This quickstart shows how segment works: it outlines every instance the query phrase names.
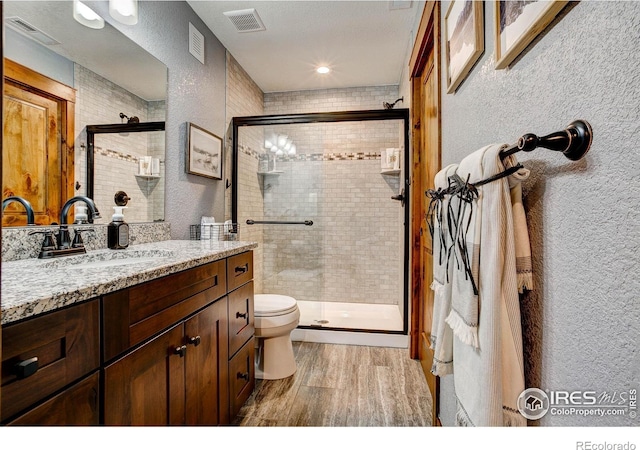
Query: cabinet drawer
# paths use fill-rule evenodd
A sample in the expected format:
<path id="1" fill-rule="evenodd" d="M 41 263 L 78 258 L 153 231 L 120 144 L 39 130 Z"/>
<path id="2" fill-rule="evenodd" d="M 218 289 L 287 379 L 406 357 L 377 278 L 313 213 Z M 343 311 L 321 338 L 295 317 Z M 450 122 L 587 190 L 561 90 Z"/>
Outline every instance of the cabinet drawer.
<path id="1" fill-rule="evenodd" d="M 2 408 L 0 416 L 3 422 L 20 412 L 99 367 L 99 305 L 97 300 L 93 300 L 2 328 Z M 20 374 L 19 365 L 35 357 L 38 361 L 30 365 Z"/>
<path id="2" fill-rule="evenodd" d="M 248 339 L 254 335 L 254 301 L 253 280 L 229 294 L 228 310 L 229 314 L 229 355 L 232 356 L 243 346 Z"/>
<path id="3" fill-rule="evenodd" d="M 231 418 L 233 419 L 238 413 L 243 405 L 251 394 L 255 386 L 254 355 L 255 355 L 254 338 L 252 337 L 238 352 L 229 362 L 230 401 L 231 405 Z"/>
<path id="4" fill-rule="evenodd" d="M 103 312 L 104 360 L 109 360 L 176 323 L 194 312 L 226 294 L 226 269 L 225 260 L 221 260 L 110 294 L 104 296 L 102 304 Z"/>
<path id="5" fill-rule="evenodd" d="M 79 382 L 13 421 L 7 425 L 38 425 L 55 426 L 72 425 L 87 426 L 99 424 L 99 372 L 95 373 L 84 380 Z"/>
<path id="6" fill-rule="evenodd" d="M 253 279 L 253 252 L 249 251 L 241 254 L 230 257 L 227 260 L 227 274 L 228 290 L 231 291 Z"/>

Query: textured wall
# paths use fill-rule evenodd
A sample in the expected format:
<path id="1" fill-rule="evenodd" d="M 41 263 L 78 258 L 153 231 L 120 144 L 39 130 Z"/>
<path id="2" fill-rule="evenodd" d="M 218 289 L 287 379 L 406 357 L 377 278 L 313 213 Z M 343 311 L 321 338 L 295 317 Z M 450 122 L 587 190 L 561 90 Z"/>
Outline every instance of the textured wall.
<path id="1" fill-rule="evenodd" d="M 134 26 L 122 25 L 110 19 L 107 2 L 89 2 L 107 21 L 158 59 L 168 67 L 168 83 L 166 129 L 166 205 L 165 220 L 171 223 L 172 239 L 189 238 L 189 224 L 199 223 L 202 216 L 224 217 L 224 182 L 186 174 L 185 167 L 186 122 L 191 122 L 221 137 L 225 135 L 225 48 L 197 16 L 186 2 L 168 1 L 139 1 L 139 23 Z M 189 21 L 205 36 L 205 65 L 201 63 L 188 52 L 188 37 Z"/>
<path id="2" fill-rule="evenodd" d="M 640 278 L 640 230 L 637 217 L 640 212 L 640 150 L 637 143 L 640 130 L 640 79 L 637 44 L 640 40 L 640 2 L 597 2 L 589 1 L 576 4 L 507 70 L 494 70 L 493 2 L 485 2 L 485 53 L 455 95 L 446 94 L 446 86 L 442 91 L 442 165 L 456 162 L 483 145 L 494 142 L 512 143 L 525 132 L 543 134 L 561 129 L 574 119 L 581 118 L 590 121 L 594 131 L 593 145 L 587 157 L 579 162 L 571 162 L 560 155 L 542 149 L 517 156 L 531 172 L 531 178 L 523 185 L 533 251 L 536 290 L 522 298 L 527 386 L 553 390 L 623 391 L 640 380 L 640 357 L 638 353 L 640 330 Z M 543 425 L 568 426 L 607 425 L 638 425 L 638 421 L 625 416 L 586 417 L 547 415 L 539 422 Z M 442 417 L 445 424 L 451 424 L 454 405 L 452 383 L 448 376 L 442 382 Z M 442 2 L 442 18 L 447 10 L 448 2 Z"/>

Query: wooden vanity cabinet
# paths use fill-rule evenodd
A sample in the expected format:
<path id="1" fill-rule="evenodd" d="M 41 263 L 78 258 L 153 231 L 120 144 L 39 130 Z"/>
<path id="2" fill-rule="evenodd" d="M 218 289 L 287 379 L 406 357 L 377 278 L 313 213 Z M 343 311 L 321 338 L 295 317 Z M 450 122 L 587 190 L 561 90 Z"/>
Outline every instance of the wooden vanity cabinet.
<path id="1" fill-rule="evenodd" d="M 99 415 L 98 382 L 97 370 L 99 366 L 99 301 L 95 299 L 2 327 L 2 402 L 1 419 L 2 423 L 30 425 L 59 425 L 66 424 L 85 425 L 98 424 Z"/>
<path id="2" fill-rule="evenodd" d="M 254 388 L 254 348 L 252 251 L 210 263 L 127 288 L 95 299 L 2 327 L 2 398 L 0 423 L 14 425 L 212 425 L 229 424 Z"/>
<path id="3" fill-rule="evenodd" d="M 139 285 L 103 297 L 104 342 L 103 349 L 105 357 L 104 380 L 104 422 L 108 425 L 213 425 L 228 424 L 237 412 L 240 399 L 253 390 L 253 346 L 247 342 L 253 338 L 253 284 L 249 281 L 227 296 L 229 265 L 227 259 L 215 262 Z M 238 373 L 236 360 L 230 359 L 243 344 L 247 344 L 243 359 L 241 390 L 230 392 L 235 385 L 230 380 L 230 366 Z M 239 304 L 245 305 L 240 313 L 246 318 L 245 325 L 238 330 L 229 324 L 237 311 L 229 306 L 229 299 L 239 298 L 235 291 L 242 292 L 243 301 L 234 300 Z M 243 342 L 230 348 L 230 335 L 234 336 L 241 331 Z M 251 252 L 243 256 L 246 265 L 247 256 L 251 260 Z"/>
<path id="4" fill-rule="evenodd" d="M 227 276 L 229 287 L 228 301 L 229 309 L 229 387 L 231 407 L 231 417 L 235 417 L 255 388 L 255 373 L 254 360 L 255 356 L 254 339 L 255 330 L 254 323 L 254 297 L 252 252 L 247 252 L 228 258 L 227 263 Z"/>

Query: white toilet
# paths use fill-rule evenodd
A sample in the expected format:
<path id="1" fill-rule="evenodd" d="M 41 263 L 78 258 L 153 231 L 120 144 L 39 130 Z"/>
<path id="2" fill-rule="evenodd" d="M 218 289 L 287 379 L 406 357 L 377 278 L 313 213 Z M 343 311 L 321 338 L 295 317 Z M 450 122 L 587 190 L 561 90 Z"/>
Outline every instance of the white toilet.
<path id="1" fill-rule="evenodd" d="M 255 294 L 254 299 L 254 309 L 256 348 L 256 359 L 255 378 L 260 379 L 272 380 L 285 378 L 295 374 L 296 366 L 290 334 L 299 324 L 300 313 L 295 299 L 288 296 L 273 294 Z"/>

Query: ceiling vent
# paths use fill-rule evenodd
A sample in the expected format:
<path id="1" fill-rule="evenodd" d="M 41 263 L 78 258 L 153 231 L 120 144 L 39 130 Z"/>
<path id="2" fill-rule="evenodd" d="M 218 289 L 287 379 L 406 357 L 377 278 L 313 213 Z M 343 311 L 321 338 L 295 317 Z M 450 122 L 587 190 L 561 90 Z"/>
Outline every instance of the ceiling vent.
<path id="1" fill-rule="evenodd" d="M 222 13 L 229 18 L 236 28 L 238 32 L 249 32 L 262 31 L 266 29 L 256 10 L 252 8 L 250 9 L 231 11 Z"/>
<path id="2" fill-rule="evenodd" d="M 45 45 L 56 45 L 61 43 L 18 16 L 13 16 L 5 18 L 5 24 L 10 28 L 41 43 Z"/>

